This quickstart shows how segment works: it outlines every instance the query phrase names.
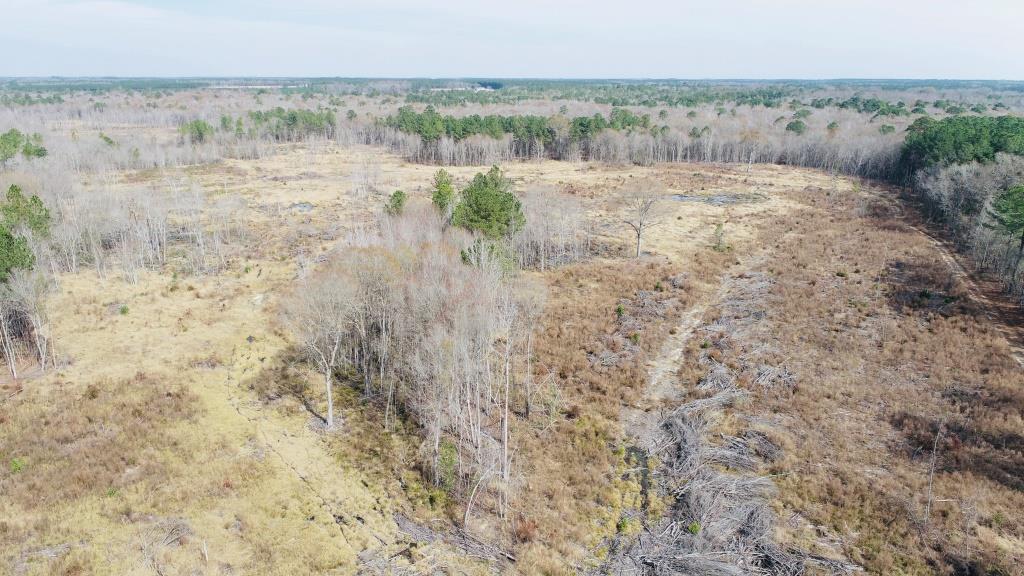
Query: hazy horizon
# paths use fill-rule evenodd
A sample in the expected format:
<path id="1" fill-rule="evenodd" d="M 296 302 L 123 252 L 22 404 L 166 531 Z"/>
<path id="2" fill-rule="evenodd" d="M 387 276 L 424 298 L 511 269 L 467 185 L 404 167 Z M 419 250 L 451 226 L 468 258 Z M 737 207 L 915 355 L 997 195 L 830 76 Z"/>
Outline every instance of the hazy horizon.
<path id="1" fill-rule="evenodd" d="M 204 2 L 193 0 L 0 0 L 8 24 L 0 34 L 0 48 L 19 56 L 0 65 L 0 76 L 6 77 L 297 78 L 519 78 L 550 79 L 870 80 L 1024 80 L 1024 50 L 1016 40 L 1020 6 L 1009 0 L 987 0 L 968 7 L 952 0 L 892 2 L 867 0 L 855 6 L 834 6 L 808 0 L 741 1 L 725 7 L 705 2 L 665 2 L 641 0 L 624 7 L 612 2 L 571 0 L 554 4 L 529 0 L 512 5 L 454 0 L 426 5 L 410 0 L 357 1 L 297 0 L 285 4 L 268 0 Z"/>
<path id="2" fill-rule="evenodd" d="M 3 79 L 26 80 L 43 79 L 148 80 L 295 80 L 382 81 L 394 80 L 401 81 L 507 81 L 628 82 L 651 82 L 764 83 L 804 82 L 809 83 L 849 83 L 871 82 L 890 83 L 903 82 L 922 83 L 933 82 L 976 83 L 1024 83 L 1022 79 L 984 77 L 972 78 L 926 77 L 750 77 L 743 78 L 729 77 L 627 77 L 513 76 L 357 76 L 335 75 L 129 75 L 68 75 L 50 74 L 46 75 L 0 75 Z"/>

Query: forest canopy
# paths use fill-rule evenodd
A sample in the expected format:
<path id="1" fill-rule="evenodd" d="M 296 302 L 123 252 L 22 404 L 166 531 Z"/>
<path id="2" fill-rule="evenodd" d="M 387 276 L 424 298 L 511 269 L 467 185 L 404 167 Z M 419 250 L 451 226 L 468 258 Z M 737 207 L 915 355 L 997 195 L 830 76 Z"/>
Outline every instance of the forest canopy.
<path id="1" fill-rule="evenodd" d="M 938 120 L 927 117 L 918 118 L 908 129 L 901 156 L 901 163 L 908 177 L 920 169 L 935 165 L 945 166 L 975 162 L 992 162 L 997 154 L 1003 152 L 1018 155 L 1024 154 L 1024 119 L 1012 116 L 989 117 L 985 116 L 954 116 Z"/>

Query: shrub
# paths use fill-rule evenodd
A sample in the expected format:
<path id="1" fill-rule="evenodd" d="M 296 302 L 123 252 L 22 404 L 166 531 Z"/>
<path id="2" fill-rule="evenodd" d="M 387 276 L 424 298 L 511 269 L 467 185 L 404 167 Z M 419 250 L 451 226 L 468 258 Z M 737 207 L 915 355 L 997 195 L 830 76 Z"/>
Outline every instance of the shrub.
<path id="1" fill-rule="evenodd" d="M 210 124 L 203 120 L 198 119 L 187 123 L 181 127 L 181 133 L 193 144 L 202 143 L 208 140 L 213 136 L 214 128 Z"/>
<path id="2" fill-rule="evenodd" d="M 437 463 L 437 474 L 436 483 L 447 491 L 451 491 L 454 487 L 458 472 L 457 468 L 458 460 L 457 448 L 453 442 L 447 439 L 441 439 L 439 449 L 440 454 Z"/>
<path id="3" fill-rule="evenodd" d="M 792 121 L 787 124 L 785 130 L 796 134 L 801 135 L 805 133 L 807 129 L 807 125 L 801 120 L 797 119 Z"/>
<path id="4" fill-rule="evenodd" d="M 385 205 L 385 209 L 388 214 L 395 215 L 401 214 L 407 201 L 407 196 L 402 190 L 395 190 L 391 195 Z"/>
<path id="5" fill-rule="evenodd" d="M 896 129 L 893 125 L 884 124 L 879 127 L 880 134 L 886 135 L 894 133 Z"/>
<path id="6" fill-rule="evenodd" d="M 432 201 L 437 208 L 442 213 L 447 213 L 448 210 L 454 207 L 455 193 L 450 174 L 442 168 L 434 175 Z"/>
<path id="7" fill-rule="evenodd" d="M 727 250 L 727 247 L 724 240 L 724 224 L 718 223 L 716 226 L 714 233 L 715 242 L 713 248 L 715 250 L 719 252 L 723 252 Z"/>

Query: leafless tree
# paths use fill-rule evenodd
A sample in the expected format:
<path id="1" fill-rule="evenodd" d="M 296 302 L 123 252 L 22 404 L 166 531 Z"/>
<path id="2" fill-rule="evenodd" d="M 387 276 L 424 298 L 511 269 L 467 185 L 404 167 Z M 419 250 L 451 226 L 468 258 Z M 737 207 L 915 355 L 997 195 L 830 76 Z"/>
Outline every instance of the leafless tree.
<path id="1" fill-rule="evenodd" d="M 526 224 L 513 238 L 512 245 L 519 263 L 522 267 L 543 269 L 581 260 L 587 256 L 590 248 L 590 228 L 584 217 L 583 209 L 578 199 L 549 188 L 536 187 L 527 190 L 520 196 Z"/>
<path id="2" fill-rule="evenodd" d="M 626 214 L 624 221 L 633 231 L 636 237 L 636 246 L 635 257 L 639 258 L 642 253 L 643 233 L 659 223 L 655 209 L 662 198 L 663 192 L 658 184 L 651 182 L 642 182 L 627 191 L 624 195 Z"/>
<path id="3" fill-rule="evenodd" d="M 334 361 L 349 363 L 362 374 L 364 395 L 383 399 L 385 427 L 392 424 L 399 407 L 424 428 L 424 467 L 436 483 L 463 497 L 495 494 L 497 509 L 503 513 L 509 509 L 513 482 L 516 403 L 529 396 L 529 377 L 522 375 L 543 298 L 532 285 L 528 295 L 522 284 L 514 281 L 496 251 L 478 250 L 472 264 L 464 263 L 463 252 L 478 240 L 459 229 L 445 226 L 431 205 L 411 205 L 399 216 L 383 216 L 376 233 L 363 231 L 353 236 L 350 243 L 331 257 L 323 270 L 314 273 L 295 290 L 298 301 L 342 298 L 344 320 L 326 323 L 334 330 L 309 328 L 325 323 L 307 318 L 338 317 L 340 313 L 292 313 L 306 330 L 292 329 L 316 365 L 329 368 Z M 328 304 L 304 302 L 300 310 L 336 309 Z M 331 332 L 333 339 L 318 335 Z M 309 281 L 321 287 L 307 288 Z"/>
<path id="4" fill-rule="evenodd" d="M 17 311 L 16 302 L 7 295 L 0 294 L 0 348 L 2 348 L 4 359 L 7 364 L 12 377 L 16 380 L 18 376 L 17 362 L 18 364 L 17 349 L 16 331 Z"/>
<path id="5" fill-rule="evenodd" d="M 46 299 L 53 284 L 41 270 L 14 269 L 7 283 L 3 288 L 4 298 L 10 305 L 10 312 L 20 315 L 27 327 L 25 339 L 31 340 L 41 370 L 45 371 L 51 351 L 51 341 L 46 306 Z"/>
<path id="6" fill-rule="evenodd" d="M 283 311 L 284 321 L 290 329 L 306 359 L 314 365 L 322 376 L 327 400 L 326 426 L 329 431 L 335 427 L 333 400 L 333 378 L 335 370 L 342 364 L 347 339 L 351 333 L 354 294 L 349 283 L 338 281 L 336 269 L 326 273 L 304 278 L 286 303 Z"/>

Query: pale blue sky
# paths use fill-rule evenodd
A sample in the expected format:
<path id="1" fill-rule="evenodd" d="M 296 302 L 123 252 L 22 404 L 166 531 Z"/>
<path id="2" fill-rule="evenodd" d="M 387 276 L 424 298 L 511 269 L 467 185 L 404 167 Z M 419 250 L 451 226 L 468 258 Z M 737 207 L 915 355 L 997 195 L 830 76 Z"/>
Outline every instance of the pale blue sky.
<path id="1" fill-rule="evenodd" d="M 208 0 L 0 0 L 0 76 L 90 75 L 151 76 L 549 77 L 804 78 L 939 78 L 1024 79 L 1024 0 L 743 0 L 611 1 L 599 0 L 436 0 L 429 2 L 410 0 Z"/>

